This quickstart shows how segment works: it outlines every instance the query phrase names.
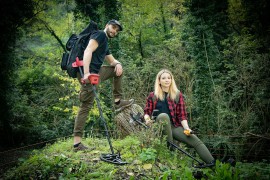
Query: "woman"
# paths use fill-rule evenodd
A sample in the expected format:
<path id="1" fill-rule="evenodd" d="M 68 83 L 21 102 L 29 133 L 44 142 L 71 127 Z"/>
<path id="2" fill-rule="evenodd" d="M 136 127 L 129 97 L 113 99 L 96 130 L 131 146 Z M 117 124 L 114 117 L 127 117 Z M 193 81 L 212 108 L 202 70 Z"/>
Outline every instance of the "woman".
<path id="1" fill-rule="evenodd" d="M 193 147 L 199 155 L 204 162 L 208 164 L 214 164 L 215 161 L 211 154 L 207 148 L 203 143 L 196 135 L 192 134 L 185 134 L 183 130 L 187 130 L 187 132 L 193 132 L 189 127 L 186 116 L 185 105 L 182 93 L 178 89 L 175 82 L 174 78 L 171 72 L 167 69 L 163 69 L 157 74 L 155 82 L 154 92 L 150 93 L 147 99 L 146 105 L 144 109 L 144 117 L 146 125 L 150 126 L 154 121 L 150 119 L 155 115 L 155 122 L 164 122 L 165 124 L 163 127 L 163 132 L 167 137 L 167 141 L 171 142 L 175 139 L 176 140 L 187 144 Z"/>

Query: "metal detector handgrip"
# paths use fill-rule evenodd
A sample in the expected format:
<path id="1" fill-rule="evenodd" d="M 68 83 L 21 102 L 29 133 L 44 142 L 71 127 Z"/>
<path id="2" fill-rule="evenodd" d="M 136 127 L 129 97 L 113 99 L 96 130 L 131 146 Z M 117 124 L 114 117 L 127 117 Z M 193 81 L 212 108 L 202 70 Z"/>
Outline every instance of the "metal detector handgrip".
<path id="1" fill-rule="evenodd" d="M 81 80 L 79 81 L 83 84 L 86 84 L 85 80 L 83 78 L 84 76 L 82 66 L 83 68 L 83 60 L 79 60 L 78 56 L 77 58 L 76 56 L 76 60 L 73 64 L 72 62 L 72 67 L 78 67 L 80 75 L 81 75 Z"/>
<path id="2" fill-rule="evenodd" d="M 88 79 L 92 85 L 97 85 L 99 82 L 99 74 L 90 74 L 88 77 Z"/>
<path id="3" fill-rule="evenodd" d="M 99 82 L 99 74 L 90 74 L 88 77 L 88 79 L 90 83 L 90 84 L 95 85 L 97 85 Z M 83 78 L 84 77 L 83 73 L 82 66 L 77 66 L 79 67 L 79 71 L 82 78 L 81 78 L 81 82 L 82 84 L 86 84 L 86 82 Z"/>
<path id="4" fill-rule="evenodd" d="M 154 109 L 151 116 L 151 119 L 155 121 L 158 115 L 159 111 L 158 109 Z"/>

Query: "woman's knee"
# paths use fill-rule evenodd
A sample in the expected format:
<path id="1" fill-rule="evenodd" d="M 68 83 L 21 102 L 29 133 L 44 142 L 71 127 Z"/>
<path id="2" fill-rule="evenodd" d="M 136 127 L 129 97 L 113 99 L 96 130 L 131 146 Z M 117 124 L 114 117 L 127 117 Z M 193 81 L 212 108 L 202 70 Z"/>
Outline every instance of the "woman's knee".
<path id="1" fill-rule="evenodd" d="M 164 113 L 162 113 L 158 115 L 156 120 L 159 121 L 163 121 L 170 122 L 170 118 L 168 114 Z"/>

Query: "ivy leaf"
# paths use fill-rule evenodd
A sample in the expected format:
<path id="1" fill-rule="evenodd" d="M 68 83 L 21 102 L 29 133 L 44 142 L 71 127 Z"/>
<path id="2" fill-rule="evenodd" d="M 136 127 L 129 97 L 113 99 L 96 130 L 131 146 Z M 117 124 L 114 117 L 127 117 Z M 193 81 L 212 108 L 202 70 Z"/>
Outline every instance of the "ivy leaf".
<path id="1" fill-rule="evenodd" d="M 135 173 L 131 172 L 126 173 L 130 176 L 134 176 L 134 174 Z"/>
<path id="2" fill-rule="evenodd" d="M 143 167 L 143 169 L 147 170 L 152 169 L 152 164 L 144 164 Z"/>

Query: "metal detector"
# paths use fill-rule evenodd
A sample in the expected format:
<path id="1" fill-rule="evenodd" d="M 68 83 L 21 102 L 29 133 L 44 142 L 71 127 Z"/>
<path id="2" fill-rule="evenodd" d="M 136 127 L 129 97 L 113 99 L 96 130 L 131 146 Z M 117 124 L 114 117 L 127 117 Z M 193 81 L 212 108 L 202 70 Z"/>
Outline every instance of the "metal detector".
<path id="1" fill-rule="evenodd" d="M 194 157 L 176 145 L 172 142 L 168 141 L 166 142 L 172 147 L 176 149 L 189 157 L 198 163 L 199 164 L 195 166 L 193 165 L 194 168 L 202 168 L 211 167 L 214 165 L 212 164 L 206 164 L 198 160 Z M 133 120 L 144 127 L 144 128 L 148 129 L 149 127 L 145 124 L 142 122 L 141 116 L 142 118 L 141 113 L 139 113 L 136 115 L 135 115 L 132 113 L 130 113 L 131 116 Z"/>
<path id="2" fill-rule="evenodd" d="M 126 162 L 125 162 L 121 159 L 120 155 L 120 151 L 118 154 L 115 154 L 114 152 L 108 131 L 107 125 L 105 120 L 103 116 L 103 114 L 98 96 L 96 89 L 96 86 L 99 82 L 99 75 L 97 74 L 90 74 L 90 75 L 88 78 L 89 81 L 92 85 L 92 87 L 97 105 L 99 111 L 100 117 L 104 125 L 105 130 L 107 139 L 108 140 L 111 152 L 111 154 L 101 154 L 100 159 L 103 161 L 119 165 L 123 165 L 128 163 Z M 79 66 L 79 71 L 82 78 L 81 81 L 83 84 L 87 84 L 86 83 L 83 79 L 82 62 L 76 59 L 74 66 L 76 67 L 76 64 L 78 68 Z"/>

